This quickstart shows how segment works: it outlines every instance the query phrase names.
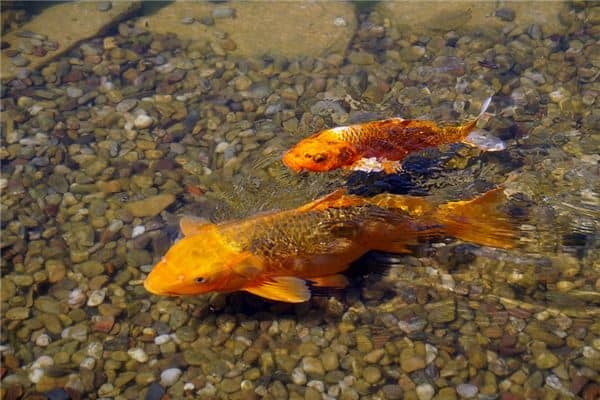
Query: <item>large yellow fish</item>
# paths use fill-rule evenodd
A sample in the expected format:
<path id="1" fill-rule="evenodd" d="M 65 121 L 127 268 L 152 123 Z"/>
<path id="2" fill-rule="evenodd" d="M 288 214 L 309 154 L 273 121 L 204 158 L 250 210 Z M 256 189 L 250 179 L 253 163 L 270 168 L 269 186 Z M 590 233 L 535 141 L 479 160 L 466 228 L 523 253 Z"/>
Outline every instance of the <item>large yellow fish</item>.
<path id="1" fill-rule="evenodd" d="M 497 209 L 504 198 L 502 189 L 494 189 L 475 199 L 444 204 L 433 204 L 424 198 L 389 194 L 381 194 L 368 198 L 347 194 L 340 190 L 295 209 L 258 215 L 250 218 L 217 224 L 196 221 L 184 217 L 180 224 L 184 237 L 173 245 L 144 281 L 144 286 L 149 292 L 160 295 L 190 295 L 211 292 L 246 291 L 265 298 L 285 302 L 305 302 L 311 297 L 310 286 L 343 288 L 348 282 L 340 273 L 348 268 L 349 264 L 370 250 L 400 253 L 409 251 L 408 246 L 417 242 L 420 238 L 436 236 L 451 236 L 483 245 L 508 248 L 514 245 L 513 228 L 506 215 Z"/>
<path id="2" fill-rule="evenodd" d="M 504 142 L 475 129 L 477 122 L 486 111 L 491 101 L 491 97 L 484 102 L 480 114 L 473 121 L 460 125 L 440 126 L 431 121 L 394 118 L 326 129 L 300 141 L 283 155 L 283 162 L 287 167 L 296 172 L 308 171 L 323 172 L 342 168 L 351 170 L 397 172 L 401 167 L 401 161 L 409 155 L 427 148 L 458 142 L 476 146 L 485 151 L 497 151 L 505 149 Z"/>

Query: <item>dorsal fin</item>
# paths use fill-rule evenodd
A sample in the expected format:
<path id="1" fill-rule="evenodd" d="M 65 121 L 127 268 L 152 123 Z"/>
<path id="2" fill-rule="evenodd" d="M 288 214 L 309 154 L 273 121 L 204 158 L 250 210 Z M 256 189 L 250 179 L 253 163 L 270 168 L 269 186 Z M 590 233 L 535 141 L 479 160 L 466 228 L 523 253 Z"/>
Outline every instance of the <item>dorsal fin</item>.
<path id="1" fill-rule="evenodd" d="M 189 236 L 198 233 L 202 227 L 210 223 L 210 221 L 204 218 L 188 216 L 183 216 L 180 220 L 179 225 L 180 229 L 184 236 Z"/>
<path id="2" fill-rule="evenodd" d="M 325 205 L 330 202 L 340 199 L 340 198 L 348 193 L 345 189 L 338 189 L 333 192 L 317 199 L 311 202 L 297 208 L 297 211 L 304 212 L 316 209 L 320 205 Z"/>

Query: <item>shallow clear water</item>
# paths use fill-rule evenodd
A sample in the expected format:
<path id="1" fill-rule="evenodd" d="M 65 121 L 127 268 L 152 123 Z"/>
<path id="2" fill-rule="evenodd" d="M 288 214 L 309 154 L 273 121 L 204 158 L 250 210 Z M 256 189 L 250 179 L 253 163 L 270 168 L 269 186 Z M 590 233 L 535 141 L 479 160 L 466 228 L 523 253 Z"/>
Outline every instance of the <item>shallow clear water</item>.
<path id="1" fill-rule="evenodd" d="M 85 4 L 31 5 L 23 11 L 4 9 L 2 90 L 1 203 L 2 397 L 10 399 L 36 393 L 52 398 L 159 399 L 165 392 L 172 398 L 509 399 L 596 398 L 600 392 L 600 272 L 599 217 L 600 147 L 598 99 L 600 8 L 593 3 L 362 3 L 156 3 L 129 10 L 117 1 Z M 294 207 L 341 187 L 365 196 L 383 192 L 426 196 L 447 201 L 471 198 L 499 184 L 510 197 L 508 209 L 520 234 L 517 248 L 504 251 L 453 240 L 418 245 L 410 255 L 369 253 L 348 272 L 352 284 L 347 290 L 317 292 L 310 302 L 298 305 L 278 304 L 240 293 L 174 298 L 151 296 L 140 284 L 178 236 L 178 220 L 187 214 L 219 221 L 245 217 L 262 211 Z M 476 116 L 483 101 L 493 94 L 490 114 L 479 125 L 505 142 L 506 150 L 486 153 L 459 143 L 426 150 L 405 159 L 401 173 L 390 175 L 357 173 L 293 174 L 281 164 L 281 153 L 301 139 L 323 128 L 396 116 L 457 123 Z M 82 32 L 79 21 L 95 29 Z"/>

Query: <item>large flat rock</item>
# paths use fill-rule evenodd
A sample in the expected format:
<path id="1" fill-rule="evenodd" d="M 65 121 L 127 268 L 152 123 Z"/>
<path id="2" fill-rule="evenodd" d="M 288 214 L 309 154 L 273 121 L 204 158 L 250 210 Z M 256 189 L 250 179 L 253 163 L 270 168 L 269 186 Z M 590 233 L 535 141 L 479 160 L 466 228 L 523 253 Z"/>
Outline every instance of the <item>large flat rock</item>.
<path id="1" fill-rule="evenodd" d="M 291 57 L 298 56 L 322 56 L 331 53 L 343 53 L 351 40 L 357 25 L 354 7 L 349 3 L 337 1 L 333 2 L 240 2 L 212 3 L 179 1 L 161 8 L 154 13 L 141 18 L 137 21 L 138 27 L 161 33 L 173 32 L 180 38 L 211 43 L 217 41 L 215 33 L 225 33 L 237 46 L 231 53 L 242 56 L 257 56 L 268 54 Z M 211 17 L 216 14 L 213 25 L 206 25 L 197 21 L 202 17 Z M 228 8 L 234 10 L 234 16 L 222 17 L 223 11 Z M 186 24 L 182 23 L 183 18 L 194 18 L 195 22 Z"/>
<path id="2" fill-rule="evenodd" d="M 48 41 L 56 42 L 59 46 L 57 50 L 48 52 L 43 56 L 20 54 L 30 61 L 26 68 L 37 69 L 56 57 L 66 52 L 79 42 L 102 34 L 109 27 L 140 7 L 139 1 L 112 1 L 109 11 L 100 11 L 97 7 L 99 2 L 73 2 L 59 3 L 46 8 L 24 25 L 17 31 L 9 32 L 1 38 L 3 42 L 7 42 L 10 46 L 2 51 L 2 60 L 0 74 L 1 79 L 13 79 L 18 69 L 6 55 L 6 50 L 18 48 L 21 42 L 29 39 L 17 36 L 19 32 L 30 32 L 46 36 Z"/>
<path id="3" fill-rule="evenodd" d="M 391 28 L 401 33 L 425 34 L 433 32 L 443 32 L 454 31 L 463 32 L 477 30 L 502 30 L 510 23 L 525 27 L 535 24 L 539 25 L 545 35 L 565 33 L 570 28 L 559 19 L 562 12 L 564 16 L 569 11 L 567 2 L 491 1 L 409 1 L 391 2 L 385 1 L 378 4 L 376 10 L 380 18 L 385 19 Z M 495 15 L 498 10 L 505 19 L 500 18 Z"/>

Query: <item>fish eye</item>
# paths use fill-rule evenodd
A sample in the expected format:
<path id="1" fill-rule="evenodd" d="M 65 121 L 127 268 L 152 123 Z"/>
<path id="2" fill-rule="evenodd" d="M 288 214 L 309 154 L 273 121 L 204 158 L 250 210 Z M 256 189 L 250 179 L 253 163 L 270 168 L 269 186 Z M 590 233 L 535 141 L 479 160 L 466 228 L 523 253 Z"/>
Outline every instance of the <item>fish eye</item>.
<path id="1" fill-rule="evenodd" d="M 195 277 L 195 282 L 198 283 L 204 283 L 205 281 L 206 280 L 202 277 L 197 277 L 196 279 Z"/>
<path id="2" fill-rule="evenodd" d="M 327 159 L 326 155 L 322 153 L 317 153 L 313 158 L 314 161 L 318 163 L 325 161 Z"/>

